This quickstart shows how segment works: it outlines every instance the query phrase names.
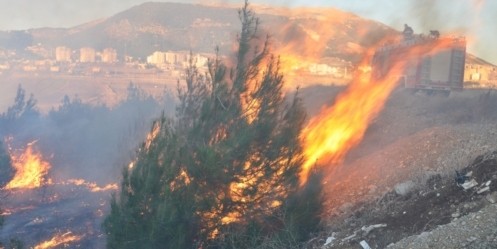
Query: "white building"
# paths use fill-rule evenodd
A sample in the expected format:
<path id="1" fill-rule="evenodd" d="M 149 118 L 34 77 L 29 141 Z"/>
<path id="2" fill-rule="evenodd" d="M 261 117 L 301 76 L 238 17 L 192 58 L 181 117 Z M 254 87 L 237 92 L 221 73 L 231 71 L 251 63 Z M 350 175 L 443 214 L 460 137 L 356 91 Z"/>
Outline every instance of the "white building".
<path id="1" fill-rule="evenodd" d="M 159 67 L 166 65 L 173 65 L 177 66 L 184 67 L 188 66 L 190 58 L 190 52 L 185 51 L 177 52 L 170 52 L 172 51 L 165 52 L 155 51 L 153 54 L 147 57 L 147 63 L 150 64 L 155 65 Z M 207 65 L 208 58 L 199 54 L 195 54 L 193 59 L 194 65 L 200 68 Z"/>
<path id="2" fill-rule="evenodd" d="M 80 62 L 85 63 L 90 63 L 95 62 L 95 58 L 96 52 L 95 54 L 95 49 L 88 47 L 84 47 L 80 49 Z"/>
<path id="3" fill-rule="evenodd" d="M 117 62 L 117 53 L 115 49 L 111 48 L 106 48 L 102 51 L 101 58 L 102 62 L 107 63 L 113 63 Z"/>
<path id="4" fill-rule="evenodd" d="M 72 53 L 71 49 L 63 46 L 58 46 L 60 47 L 56 47 L 55 53 L 56 61 L 59 62 L 71 62 L 71 53 Z"/>
<path id="5" fill-rule="evenodd" d="M 314 63 L 309 66 L 309 71 L 311 74 L 320 75 L 331 75 L 337 73 L 337 69 L 336 67 L 332 67 L 326 64 L 320 64 Z"/>
<path id="6" fill-rule="evenodd" d="M 152 54 L 153 55 L 147 56 L 147 62 L 148 64 L 157 65 L 164 64 L 165 62 L 165 54 L 164 52 L 156 51 Z"/>

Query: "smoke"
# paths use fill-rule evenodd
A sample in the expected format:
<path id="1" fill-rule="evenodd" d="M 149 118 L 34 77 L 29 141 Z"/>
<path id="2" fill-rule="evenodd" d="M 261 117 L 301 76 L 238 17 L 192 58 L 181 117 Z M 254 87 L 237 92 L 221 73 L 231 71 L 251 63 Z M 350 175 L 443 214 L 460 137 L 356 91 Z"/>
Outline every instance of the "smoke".
<path id="1" fill-rule="evenodd" d="M 397 16 L 392 19 L 395 28 L 401 29 L 404 22 L 414 27 L 416 33 L 426 33 L 430 30 L 438 30 L 443 34 L 465 35 L 468 40 L 468 51 L 495 64 L 497 63 L 497 53 L 493 48 L 493 44 L 497 38 L 497 34 L 492 31 L 496 29 L 497 17 L 488 10 L 497 8 L 497 1 L 474 0 L 458 1 L 457 3 L 447 0 L 438 1 L 422 0 L 416 1 L 409 1 L 405 12 L 401 12 L 406 16 Z"/>
<path id="2" fill-rule="evenodd" d="M 77 97 L 72 97 L 65 96 L 59 106 L 44 114 L 37 113 L 36 106 L 28 110 L 24 107 L 16 108 L 17 115 L 5 113 L 0 116 L 0 136 L 4 137 L 9 136 L 13 137 L 11 148 L 23 148 L 27 143 L 38 139 L 37 146 L 44 156 L 48 158 L 52 165 L 50 176 L 56 179 L 82 178 L 100 184 L 105 184 L 118 182 L 121 170 L 130 160 L 133 155 L 134 150 L 145 137 L 151 126 L 152 120 L 159 116 L 161 111 L 167 108 L 166 113 L 172 114 L 174 107 L 174 99 L 171 95 L 167 95 L 160 101 L 145 94 L 134 85 L 130 85 L 128 89 L 127 98 L 112 108 L 102 105 L 92 105 L 85 103 Z M 13 106 L 23 106 L 17 102 L 27 101 L 17 99 Z"/>
<path id="3" fill-rule="evenodd" d="M 0 231 L 0 242 L 20 237 L 28 249 L 42 241 L 46 241 L 63 231 L 71 232 L 78 236 L 82 236 L 80 241 L 75 242 L 80 248 L 105 248 L 105 237 L 101 236 L 101 225 L 109 207 L 107 203 L 111 191 L 107 186 L 117 186 L 120 182 L 122 171 L 134 156 L 134 152 L 149 132 L 153 121 L 163 112 L 167 115 L 171 115 L 175 108 L 175 98 L 165 90 L 161 98 L 153 98 L 131 83 L 127 89 L 127 97 L 112 107 L 86 103 L 78 97 L 65 96 L 60 104 L 47 113 L 39 113 L 37 105 L 29 105 L 30 101 L 23 89 L 19 88 L 17 96 L 8 110 L 0 114 L 0 138 L 8 137 L 9 152 L 23 151 L 29 142 L 36 140 L 35 148 L 51 166 L 47 176 L 49 183 L 35 189 L 23 189 L 5 190 L 1 188 L 12 179 L 12 171 L 5 167 L 12 164 L 6 160 L 6 143 L 0 150 L 0 195 L 9 194 L 6 198 L 1 197 L 0 204 L 8 212 L 5 226 Z"/>
<path id="4" fill-rule="evenodd" d="M 428 0 L 407 0 L 393 1 L 387 0 L 365 1 L 357 0 L 346 1 L 330 0 L 328 4 L 338 8 L 356 13 L 360 16 L 381 22 L 398 30 L 402 31 L 404 24 L 408 24 L 414 29 L 415 33 L 427 33 L 431 30 L 439 30 L 442 35 L 453 34 L 463 35 L 469 38 L 468 47 L 468 52 L 495 64 L 497 64 L 497 50 L 493 49 L 495 41 L 497 40 L 497 25 L 497 15 L 495 15 L 495 9 L 497 9 L 497 1 L 479 0 L 463 0 L 459 1 L 443 0 L 432 1 Z"/>

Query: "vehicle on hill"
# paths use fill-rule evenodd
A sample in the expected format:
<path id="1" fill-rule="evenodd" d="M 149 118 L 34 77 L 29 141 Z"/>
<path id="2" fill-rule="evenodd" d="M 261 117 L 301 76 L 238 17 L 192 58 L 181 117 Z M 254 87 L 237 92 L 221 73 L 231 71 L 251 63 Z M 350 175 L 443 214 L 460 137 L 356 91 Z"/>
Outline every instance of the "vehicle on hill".
<path id="1" fill-rule="evenodd" d="M 451 91 L 463 89 L 464 74 L 466 50 L 466 41 L 465 37 L 448 36 L 440 36 L 439 32 L 435 30 L 430 31 L 430 35 L 417 35 L 413 33 L 411 28 L 406 25 L 402 39 L 386 44 L 378 48 L 375 52 L 372 62 L 373 77 L 383 77 L 389 70 L 391 66 L 403 60 L 407 60 L 407 65 L 404 71 L 400 74 L 395 76 L 399 78 L 399 83 L 404 85 L 405 88 L 416 90 L 424 91 L 429 94 L 438 93 L 449 95 Z M 450 45 L 448 47 L 429 54 L 420 54 L 417 56 L 407 55 L 408 51 L 414 46 L 419 45 L 433 45 L 440 44 L 440 40 Z"/>

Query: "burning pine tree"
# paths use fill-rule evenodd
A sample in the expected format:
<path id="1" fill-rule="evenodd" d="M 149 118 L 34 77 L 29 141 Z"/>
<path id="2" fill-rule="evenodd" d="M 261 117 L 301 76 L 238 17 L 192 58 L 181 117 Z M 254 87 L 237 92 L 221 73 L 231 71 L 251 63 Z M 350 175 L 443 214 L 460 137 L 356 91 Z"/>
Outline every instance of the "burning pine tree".
<path id="1" fill-rule="evenodd" d="M 124 171 L 120 195 L 112 199 L 111 212 L 104 224 L 108 237 L 108 248 L 252 248 L 262 246 L 270 240 L 273 244 L 277 241 L 282 248 L 294 247 L 318 228 L 321 205 L 319 181 L 317 176 L 300 189 L 298 178 L 304 158 L 299 138 L 305 117 L 301 101 L 297 95 L 287 105 L 282 93 L 283 77 L 279 72 L 279 61 L 269 53 L 268 40 L 260 41 L 258 35 L 258 20 L 246 4 L 239 12 L 242 26 L 234 68 L 228 68 L 217 58 L 209 63 L 209 72 L 204 75 L 198 72 L 192 61 L 186 71 L 186 88 L 179 91 L 180 102 L 174 121 L 164 117 L 156 121 L 149 136 L 142 146 L 132 166 Z"/>

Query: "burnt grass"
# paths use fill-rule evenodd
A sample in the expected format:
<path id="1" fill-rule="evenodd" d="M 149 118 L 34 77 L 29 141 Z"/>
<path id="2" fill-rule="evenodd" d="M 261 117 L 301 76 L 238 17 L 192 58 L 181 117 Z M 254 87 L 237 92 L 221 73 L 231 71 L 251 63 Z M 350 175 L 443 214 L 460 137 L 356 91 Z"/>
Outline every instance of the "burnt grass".
<path id="1" fill-rule="evenodd" d="M 109 192 L 91 192 L 87 188 L 80 186 L 66 186 L 48 185 L 41 188 L 32 190 L 19 190 L 19 192 L 12 192 L 8 197 L 6 208 L 22 208 L 5 217 L 6 222 L 0 233 L 0 241 L 6 242 L 13 238 L 21 241 L 25 248 L 32 248 L 36 245 L 44 241 L 48 241 L 55 236 L 70 232 L 74 235 L 82 237 L 81 239 L 70 243 L 70 248 L 105 248 L 105 238 L 100 228 L 100 224 L 104 218 L 102 215 L 106 212 L 107 202 L 110 196 Z M 67 248 L 67 244 L 56 248 Z"/>
<path id="2" fill-rule="evenodd" d="M 372 248 L 383 248 L 406 237 L 429 231 L 440 225 L 446 224 L 459 217 L 479 210 L 489 203 L 485 197 L 489 193 L 497 191 L 497 151 L 477 157 L 469 166 L 460 170 L 464 174 L 472 172 L 470 179 L 477 180 L 478 186 L 465 190 L 455 182 L 456 172 L 449 176 L 433 175 L 425 181 L 424 186 L 420 186 L 404 195 L 400 195 L 393 191 L 387 193 L 380 199 L 372 203 L 364 203 L 356 205 L 355 211 L 349 217 L 336 219 L 327 229 L 330 233 L 335 232 L 336 239 L 331 248 L 362 248 L 358 243 L 364 239 Z M 484 186 L 484 184 L 491 179 L 490 190 L 480 194 L 476 192 Z M 383 223 L 387 227 L 379 227 L 368 232 L 361 228 Z M 323 245 L 321 240 L 319 244 Z"/>

